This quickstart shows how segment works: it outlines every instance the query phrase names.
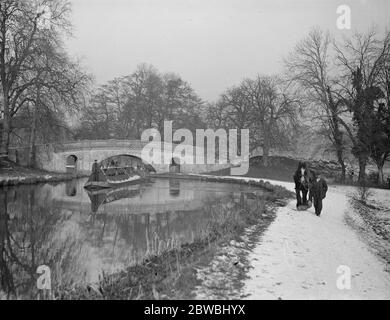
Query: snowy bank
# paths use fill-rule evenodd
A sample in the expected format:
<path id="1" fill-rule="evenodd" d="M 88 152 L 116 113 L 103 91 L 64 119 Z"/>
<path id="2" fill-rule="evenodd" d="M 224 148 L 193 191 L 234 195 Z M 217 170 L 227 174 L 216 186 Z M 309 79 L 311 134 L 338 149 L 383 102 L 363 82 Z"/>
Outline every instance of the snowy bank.
<path id="1" fill-rule="evenodd" d="M 279 209 L 276 218 L 250 255 L 252 269 L 249 272 L 249 278 L 244 286 L 248 299 L 390 299 L 390 276 L 386 269 L 386 264 L 373 253 L 368 246 L 346 222 L 345 217 L 346 213 L 352 214 L 347 194 L 353 188 L 336 186 L 330 187 L 324 203 L 323 214 L 319 217 L 315 216 L 313 207 L 307 211 L 298 212 L 295 208 L 295 201 L 291 201 L 287 206 Z M 293 190 L 293 184 L 275 181 L 269 181 Z M 350 271 L 350 287 L 342 280 L 349 276 Z"/>

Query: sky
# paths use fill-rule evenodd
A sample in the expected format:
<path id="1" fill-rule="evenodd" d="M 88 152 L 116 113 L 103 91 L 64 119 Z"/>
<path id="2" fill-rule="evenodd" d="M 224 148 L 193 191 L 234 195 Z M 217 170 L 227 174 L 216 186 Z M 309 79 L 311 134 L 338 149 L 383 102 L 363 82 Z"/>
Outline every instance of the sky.
<path id="1" fill-rule="evenodd" d="M 81 59 L 83 65 L 87 71 L 94 74 L 97 86 L 116 77 L 132 74 L 140 63 L 152 64 L 161 72 L 173 72 L 179 75 L 192 86 L 202 99 L 214 102 L 224 90 L 239 83 L 244 77 L 253 77 L 257 74 L 275 74 L 283 70 L 283 59 L 306 34 L 315 26 L 331 31 L 338 38 L 350 36 L 355 31 L 363 32 L 374 26 L 381 32 L 390 27 L 390 0 L 385 0 L 71 0 L 72 8 L 73 37 L 69 38 L 66 43 L 71 54 Z M 339 15 L 336 11 L 339 5 L 348 5 L 351 9 L 351 30 L 338 30 L 336 22 Z"/>

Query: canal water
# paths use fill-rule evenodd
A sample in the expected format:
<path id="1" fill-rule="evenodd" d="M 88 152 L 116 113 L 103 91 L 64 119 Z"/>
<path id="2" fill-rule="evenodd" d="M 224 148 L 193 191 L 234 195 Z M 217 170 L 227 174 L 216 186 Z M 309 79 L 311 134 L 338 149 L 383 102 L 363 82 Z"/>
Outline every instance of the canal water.
<path id="1" fill-rule="evenodd" d="M 109 274 L 141 262 L 149 255 L 157 254 L 169 249 L 202 237 L 212 216 L 212 212 L 206 209 L 213 203 L 222 199 L 225 205 L 237 206 L 255 198 L 261 198 L 264 194 L 263 190 L 245 185 L 178 179 L 154 179 L 147 183 L 127 186 L 118 189 L 89 193 L 83 187 L 87 179 L 80 179 L 56 184 L 24 185 L 0 189 L 0 267 L 1 279 L 0 294 L 6 297 L 15 297 L 34 298 L 37 293 L 36 286 L 38 265 L 47 265 L 51 270 L 51 286 L 93 283 L 99 280 L 103 273 Z"/>

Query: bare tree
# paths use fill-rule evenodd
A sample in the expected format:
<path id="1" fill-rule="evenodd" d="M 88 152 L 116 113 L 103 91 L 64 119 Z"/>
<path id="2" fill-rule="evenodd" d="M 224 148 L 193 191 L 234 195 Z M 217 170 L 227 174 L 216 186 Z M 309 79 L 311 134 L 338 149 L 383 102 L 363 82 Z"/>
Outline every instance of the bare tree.
<path id="1" fill-rule="evenodd" d="M 164 120 L 174 120 L 174 126 L 183 127 L 194 130 L 204 126 L 201 113 L 203 103 L 188 83 L 175 74 L 170 73 L 162 74 L 153 66 L 142 64 L 130 75 L 115 79 L 97 89 L 85 111 L 82 118 L 82 125 L 78 131 L 78 138 L 98 137 L 104 139 L 111 137 L 139 139 L 144 129 L 153 127 L 163 131 Z"/>
<path id="2" fill-rule="evenodd" d="M 0 69 L 1 91 L 3 100 L 2 107 L 2 131 L 0 147 L 0 153 L 7 155 L 10 141 L 10 134 L 12 130 L 12 118 L 16 116 L 18 112 L 30 100 L 25 96 L 26 91 L 37 85 L 37 79 L 31 71 L 32 65 L 41 52 L 40 44 L 42 39 L 47 39 L 59 45 L 61 33 L 69 30 L 68 15 L 70 11 L 69 2 L 65 0 L 37 0 L 29 1 L 5 0 L 0 2 Z M 44 23 L 49 24 L 49 27 L 41 27 Z"/>
<path id="3" fill-rule="evenodd" d="M 221 95 L 220 99 L 210 113 L 214 110 L 214 115 L 218 114 L 222 115 L 221 120 L 219 124 L 226 128 L 251 129 L 251 134 L 250 149 L 252 151 L 259 147 L 263 148 L 263 164 L 268 167 L 268 159 L 271 148 L 286 146 L 289 140 L 289 135 L 297 123 L 297 119 L 300 103 L 288 90 L 288 88 L 282 80 L 276 77 L 257 76 L 255 79 L 245 79 L 237 86 L 231 88 Z"/>
<path id="4" fill-rule="evenodd" d="M 235 86 L 228 89 L 223 93 L 212 110 L 210 110 L 214 115 L 214 119 L 219 119 L 218 123 L 218 127 L 222 127 L 226 129 L 233 128 L 237 128 L 242 129 L 250 127 L 253 121 L 253 114 L 252 116 L 253 106 L 250 104 L 246 103 L 241 86 L 242 85 Z"/>
<path id="5" fill-rule="evenodd" d="M 241 86 L 246 103 L 252 106 L 252 110 L 253 122 L 251 126 L 253 132 L 251 144 L 252 150 L 260 146 L 263 150 L 263 165 L 268 166 L 268 161 L 270 149 L 287 147 L 291 139 L 293 131 L 297 126 L 298 113 L 301 107 L 301 101 L 289 89 L 288 84 L 278 77 L 258 76 L 254 80 L 248 79 L 244 80 Z"/>
<path id="6" fill-rule="evenodd" d="M 30 122 L 29 157 L 31 166 L 34 166 L 35 156 L 34 152 L 35 144 L 38 134 L 41 142 L 50 142 L 49 137 L 50 132 L 56 142 L 59 138 L 61 131 L 68 131 L 68 127 L 65 121 L 66 115 L 75 113 L 79 111 L 86 91 L 90 84 L 90 76 L 84 73 L 77 62 L 71 61 L 65 52 L 59 47 L 50 44 L 43 48 L 44 52 L 39 58 L 35 59 L 33 72 L 36 72 L 35 82 L 36 86 L 31 86 L 25 95 L 29 102 L 27 112 L 32 114 Z M 26 109 L 22 109 L 19 113 L 23 114 Z"/>
<path id="7" fill-rule="evenodd" d="M 304 112 L 311 117 L 312 121 L 317 121 L 322 128 L 322 130 L 333 145 L 337 160 L 341 168 L 341 181 L 345 181 L 346 169 L 344 160 L 345 148 L 345 143 L 344 134 L 342 130 L 341 117 L 345 111 L 338 94 L 339 90 L 336 79 L 331 75 L 332 72 L 330 62 L 331 56 L 329 48 L 331 41 L 330 35 L 318 29 L 313 29 L 306 38 L 300 41 L 290 55 L 285 61 L 289 78 L 301 87 L 301 91 L 307 102 L 307 106 L 310 108 L 309 112 Z"/>

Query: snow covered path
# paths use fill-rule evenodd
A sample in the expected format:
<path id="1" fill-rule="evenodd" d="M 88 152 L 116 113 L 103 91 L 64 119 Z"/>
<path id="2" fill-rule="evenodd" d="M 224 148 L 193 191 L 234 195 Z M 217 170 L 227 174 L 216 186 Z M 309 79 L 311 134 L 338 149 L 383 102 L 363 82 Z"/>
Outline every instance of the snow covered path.
<path id="1" fill-rule="evenodd" d="M 249 272 L 249 277 L 244 284 L 244 293 L 248 299 L 390 299 L 390 275 L 385 270 L 385 264 L 370 251 L 366 244 L 359 239 L 357 233 L 347 225 L 344 219 L 344 211 L 350 210 L 346 193 L 352 188 L 331 186 L 324 201 L 324 205 L 321 217 L 315 216 L 313 208 L 299 212 L 295 210 L 295 201 L 291 201 L 286 207 L 280 208 L 277 217 L 261 238 L 259 243 L 249 257 L 253 268 Z M 337 272 L 338 266 L 346 266 L 350 268 L 351 274 L 351 289 L 337 289 L 337 280 L 342 274 Z M 281 185 L 293 191 L 294 184 L 269 180 L 271 183 Z"/>

